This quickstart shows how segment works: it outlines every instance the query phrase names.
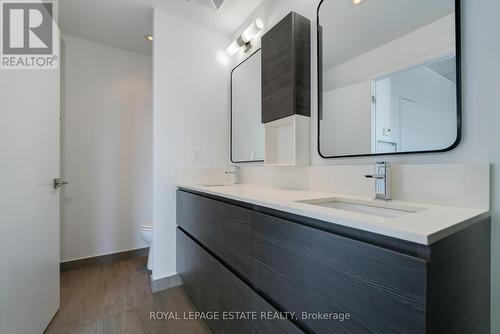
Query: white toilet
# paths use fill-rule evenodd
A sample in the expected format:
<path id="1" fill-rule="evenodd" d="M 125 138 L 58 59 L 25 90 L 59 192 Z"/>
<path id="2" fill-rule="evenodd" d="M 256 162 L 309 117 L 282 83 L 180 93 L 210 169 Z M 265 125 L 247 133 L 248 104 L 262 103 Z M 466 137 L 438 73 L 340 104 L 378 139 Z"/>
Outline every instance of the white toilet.
<path id="1" fill-rule="evenodd" d="M 152 244 L 153 232 L 152 230 L 153 228 L 151 223 L 145 223 L 139 226 L 141 227 L 139 228 L 141 236 L 146 242 L 148 244 L 149 248 L 148 260 L 147 267 L 148 270 L 152 270 Z"/>

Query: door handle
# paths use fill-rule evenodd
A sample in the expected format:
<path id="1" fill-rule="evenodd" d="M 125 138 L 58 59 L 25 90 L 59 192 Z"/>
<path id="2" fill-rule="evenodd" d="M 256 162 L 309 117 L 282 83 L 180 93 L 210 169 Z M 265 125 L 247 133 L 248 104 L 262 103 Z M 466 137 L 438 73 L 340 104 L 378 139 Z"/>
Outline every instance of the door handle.
<path id="1" fill-rule="evenodd" d="M 68 183 L 68 182 L 63 180 L 59 178 L 55 178 L 53 182 L 53 187 L 54 189 L 58 189 L 63 187 L 67 185 Z"/>

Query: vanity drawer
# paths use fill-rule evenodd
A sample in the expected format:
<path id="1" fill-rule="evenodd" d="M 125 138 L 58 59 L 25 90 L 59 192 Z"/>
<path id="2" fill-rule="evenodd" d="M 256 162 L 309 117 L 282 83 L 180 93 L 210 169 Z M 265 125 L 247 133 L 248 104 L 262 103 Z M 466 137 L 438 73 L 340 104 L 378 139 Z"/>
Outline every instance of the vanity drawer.
<path id="1" fill-rule="evenodd" d="M 217 261 L 185 234 L 181 230 L 177 229 L 177 250 L 178 254 L 177 261 L 177 271 L 183 281 L 184 289 L 192 302 L 198 311 L 209 313 L 215 312 L 219 313 L 221 309 L 221 286 L 220 281 L 221 277 L 220 270 L 221 265 Z M 220 319 L 207 319 L 206 322 L 212 333 L 216 334 L 220 333 Z"/>
<path id="2" fill-rule="evenodd" d="M 227 314 L 227 316 L 221 320 L 221 334 L 252 334 L 252 319 L 247 317 L 239 318 L 235 316 L 238 312 L 252 312 L 252 289 L 235 275 L 222 265 L 220 266 L 221 280 L 221 312 Z"/>
<path id="3" fill-rule="evenodd" d="M 287 320 L 271 320 L 261 317 L 261 313 L 273 313 L 277 311 L 253 290 L 182 231 L 178 227 L 177 232 L 177 250 L 178 254 L 177 271 L 184 283 L 184 289 L 199 312 L 218 312 L 219 319 L 205 320 L 212 333 L 231 334 L 235 333 L 242 334 L 298 334 L 303 333 Z M 235 315 L 244 313 L 250 314 L 255 312 L 255 318 L 242 318 Z"/>
<path id="4" fill-rule="evenodd" d="M 180 254 L 178 257 L 177 270 L 184 283 L 184 289 L 198 311 L 207 313 L 215 312 L 219 315 L 217 319 L 205 320 L 212 333 L 230 334 L 234 333 L 245 334 L 252 334 L 252 319 L 243 319 L 235 315 L 252 311 L 252 289 L 247 285 L 204 249 L 178 228 L 177 233 L 177 250 Z"/>
<path id="5" fill-rule="evenodd" d="M 252 294 L 252 310 L 258 315 L 256 320 L 253 323 L 253 334 L 303 334 L 303 332 L 299 329 L 290 321 L 286 319 L 273 318 L 278 312 L 273 306 L 268 303 L 260 296 L 254 292 Z M 263 314 L 267 315 L 264 318 Z"/>
<path id="6" fill-rule="evenodd" d="M 180 190 L 177 193 L 177 224 L 185 230 L 214 253 L 235 270 L 245 277 L 251 277 L 251 225 L 252 211 L 247 209 L 208 198 Z"/>
<path id="7" fill-rule="evenodd" d="M 254 212 L 253 221 L 253 285 L 286 311 L 297 312 L 301 324 L 312 332 L 319 333 L 357 333 L 366 332 L 389 333 L 424 333 L 426 322 L 426 261 L 288 221 L 274 217 Z M 302 317 L 302 312 L 315 313 L 350 313 L 351 320 L 316 320 Z"/>

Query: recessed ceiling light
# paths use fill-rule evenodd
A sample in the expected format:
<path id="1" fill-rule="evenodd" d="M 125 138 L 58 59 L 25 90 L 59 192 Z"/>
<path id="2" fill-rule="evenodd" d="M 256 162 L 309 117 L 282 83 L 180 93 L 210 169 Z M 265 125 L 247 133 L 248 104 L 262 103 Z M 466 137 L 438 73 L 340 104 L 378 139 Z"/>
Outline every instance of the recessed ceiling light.
<path id="1" fill-rule="evenodd" d="M 362 4 L 366 2 L 366 0 L 352 0 L 352 4 L 355 6 L 357 6 Z"/>
<path id="2" fill-rule="evenodd" d="M 153 41 L 154 39 L 155 38 L 151 35 L 145 35 L 144 38 L 149 41 Z"/>

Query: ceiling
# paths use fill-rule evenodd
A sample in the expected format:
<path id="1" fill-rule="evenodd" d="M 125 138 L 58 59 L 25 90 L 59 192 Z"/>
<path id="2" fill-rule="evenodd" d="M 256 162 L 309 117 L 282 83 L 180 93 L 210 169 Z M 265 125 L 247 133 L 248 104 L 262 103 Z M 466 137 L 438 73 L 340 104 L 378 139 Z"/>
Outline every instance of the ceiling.
<path id="1" fill-rule="evenodd" d="M 323 28 L 323 60 L 325 68 L 330 68 L 398 38 L 454 12 L 454 0 L 367 0 L 359 6 L 353 6 L 351 0 L 331 0 L 323 2 L 320 11 L 320 23 Z"/>
<path id="2" fill-rule="evenodd" d="M 228 35 L 232 34 L 262 0 L 224 0 L 218 11 L 210 7 L 211 0 L 59 0 L 59 24 L 63 33 L 90 40 L 103 43 L 127 50 L 148 55 L 152 54 L 152 44 L 143 37 L 153 32 L 153 8 L 161 9 L 175 15 Z M 222 1 L 217 0 L 213 2 L 217 5 Z"/>
<path id="3" fill-rule="evenodd" d="M 452 82 L 456 84 L 457 83 L 456 62 L 456 58 L 454 55 L 453 57 L 447 58 L 442 60 L 428 65 L 427 67 Z"/>

